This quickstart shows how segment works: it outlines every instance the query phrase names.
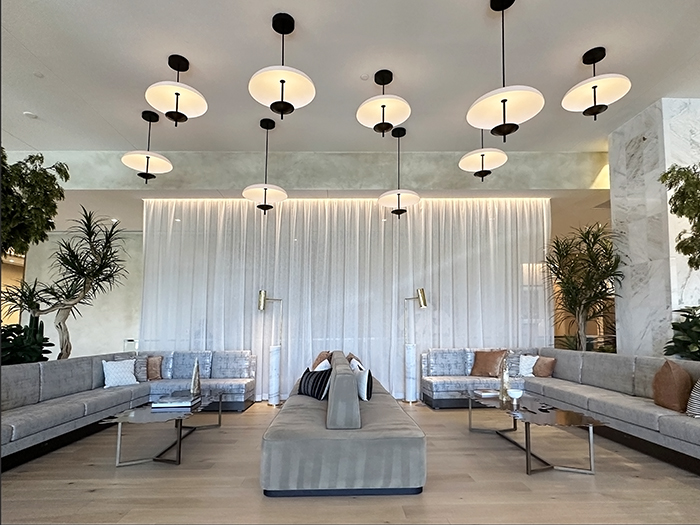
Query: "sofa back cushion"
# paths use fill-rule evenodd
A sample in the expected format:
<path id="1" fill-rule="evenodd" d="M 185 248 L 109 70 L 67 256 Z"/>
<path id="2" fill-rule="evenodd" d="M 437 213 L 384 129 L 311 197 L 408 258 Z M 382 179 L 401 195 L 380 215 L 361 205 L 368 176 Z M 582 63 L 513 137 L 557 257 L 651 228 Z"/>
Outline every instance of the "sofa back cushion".
<path id="1" fill-rule="evenodd" d="M 44 401 L 92 389 L 93 379 L 93 356 L 87 357 L 79 357 L 60 360 L 54 360 L 39 363 L 41 372 L 40 377 L 41 386 L 40 389 L 40 401 Z"/>
<path id="2" fill-rule="evenodd" d="M 212 351 L 174 351 L 173 358 L 172 379 L 188 379 L 192 377 L 194 367 L 195 359 L 198 359 L 199 365 L 199 374 L 201 379 L 211 378 Z"/>
<path id="3" fill-rule="evenodd" d="M 326 418 L 326 429 L 361 429 L 360 404 L 356 377 L 349 365 L 343 351 L 333 351 L 331 358 L 332 367 L 328 397 L 328 402 Z"/>
<path id="4" fill-rule="evenodd" d="M 430 349 L 428 353 L 428 370 L 430 376 L 464 376 L 469 375 L 473 362 L 474 357 L 473 352 L 466 349 L 450 348 L 448 349 Z"/>
<path id="5" fill-rule="evenodd" d="M 539 353 L 543 356 L 556 358 L 557 359 L 552 377 L 579 383 L 581 382 L 581 378 L 582 356 L 583 352 L 579 351 L 550 348 L 542 348 Z"/>
<path id="6" fill-rule="evenodd" d="M 630 395 L 634 394 L 634 356 L 629 356 L 596 352 L 584 352 L 582 356 L 581 383 L 623 393 Z"/>
<path id="7" fill-rule="evenodd" d="M 655 375 L 665 362 L 665 358 L 661 357 L 645 356 L 635 356 L 634 384 L 634 395 L 653 399 L 654 395 L 652 383 Z M 693 383 L 697 382 L 700 377 L 700 361 L 674 359 L 673 361 L 687 371 L 691 376 Z"/>
<path id="8" fill-rule="evenodd" d="M 1 376 L 0 388 L 1 390 L 1 410 L 3 411 L 27 405 L 39 403 L 40 394 L 40 367 L 38 362 L 32 363 L 6 365 L 0 366 Z"/>
<path id="9" fill-rule="evenodd" d="M 146 351 L 139 351 L 138 354 L 140 356 L 162 356 L 163 358 L 161 366 L 161 375 L 162 379 L 173 379 L 173 359 L 174 351 L 160 351 L 148 350 Z M 192 373 L 192 369 L 190 369 L 189 377 L 191 378 Z M 201 377 L 201 369 L 200 368 L 200 375 Z M 201 363 L 200 362 L 200 367 L 201 368 Z"/>
<path id="10" fill-rule="evenodd" d="M 229 351 L 212 351 L 211 378 L 251 378 L 251 350 L 231 350 Z"/>

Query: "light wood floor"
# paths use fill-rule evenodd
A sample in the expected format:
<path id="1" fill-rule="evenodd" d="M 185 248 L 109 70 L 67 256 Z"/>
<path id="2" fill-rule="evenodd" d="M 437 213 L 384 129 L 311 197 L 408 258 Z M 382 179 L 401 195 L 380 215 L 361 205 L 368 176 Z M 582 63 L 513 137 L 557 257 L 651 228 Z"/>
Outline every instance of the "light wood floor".
<path id="1" fill-rule="evenodd" d="M 432 410 L 421 404 L 401 404 L 428 435 L 428 478 L 422 495 L 306 498 L 266 498 L 259 487 L 260 438 L 278 409 L 259 402 L 244 413 L 225 413 L 223 428 L 196 432 L 183 443 L 183 463 L 179 466 L 154 463 L 118 468 L 114 466 L 116 426 L 2 474 L 1 523 L 698 523 L 700 519 L 700 477 L 596 436 L 596 476 L 554 471 L 525 475 L 523 451 L 495 435 L 468 433 L 466 410 Z M 587 444 L 583 430 L 566 431 L 533 426 L 534 451 L 556 462 L 585 466 Z M 156 454 L 173 437 L 171 424 L 125 425 L 124 458 Z M 475 411 L 475 425 L 504 427 L 510 422 L 494 408 Z M 214 421 L 216 414 L 204 413 L 190 420 L 197 425 Z"/>

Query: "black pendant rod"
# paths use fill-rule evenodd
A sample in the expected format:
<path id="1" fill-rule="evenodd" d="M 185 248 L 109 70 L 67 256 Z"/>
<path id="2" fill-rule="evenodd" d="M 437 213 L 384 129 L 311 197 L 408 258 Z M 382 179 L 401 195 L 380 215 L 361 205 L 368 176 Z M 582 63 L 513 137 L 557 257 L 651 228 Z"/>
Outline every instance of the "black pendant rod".
<path id="1" fill-rule="evenodd" d="M 148 127 L 148 132 L 147 147 L 147 151 L 150 151 L 151 135 L 151 124 L 152 124 L 149 120 Z"/>
<path id="2" fill-rule="evenodd" d="M 484 147 L 484 131 L 485 130 L 481 129 L 481 149 L 485 148 Z"/>
<path id="3" fill-rule="evenodd" d="M 505 37 L 504 20 L 504 16 L 505 10 L 501 10 L 502 16 L 502 77 L 503 87 L 507 86 L 506 85 L 506 76 L 505 55 Z"/>
<path id="4" fill-rule="evenodd" d="M 400 137 L 398 137 L 397 140 L 397 189 L 400 189 Z M 400 200 L 400 196 L 399 194 L 399 198 Z"/>
<path id="5" fill-rule="evenodd" d="M 269 130 L 266 130 L 265 152 L 265 179 L 264 181 L 266 185 L 268 181 L 268 154 L 269 134 Z M 265 189 L 265 193 L 266 195 L 266 191 Z"/>
<path id="6" fill-rule="evenodd" d="M 281 65 L 284 66 L 285 64 L 285 45 L 284 34 L 282 34 L 282 56 Z"/>

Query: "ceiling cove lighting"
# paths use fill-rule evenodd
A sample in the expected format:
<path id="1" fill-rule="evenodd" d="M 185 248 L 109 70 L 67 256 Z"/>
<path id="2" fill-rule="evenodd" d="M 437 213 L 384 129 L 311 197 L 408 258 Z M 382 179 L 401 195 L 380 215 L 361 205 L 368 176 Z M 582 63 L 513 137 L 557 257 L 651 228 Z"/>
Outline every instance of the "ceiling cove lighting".
<path id="1" fill-rule="evenodd" d="M 473 126 L 480 129 L 489 129 L 492 135 L 504 137 L 502 142 L 506 142 L 506 136 L 513 133 L 519 129 L 519 125 L 534 117 L 543 109 L 545 101 L 541 92 L 534 88 L 522 85 L 506 86 L 505 45 L 505 29 L 504 16 L 505 10 L 512 6 L 515 0 L 490 0 L 490 6 L 493 11 L 501 12 L 502 87 L 487 93 L 475 101 L 469 109 L 466 116 L 467 121 Z"/>
<path id="2" fill-rule="evenodd" d="M 252 97 L 261 104 L 270 108 L 274 113 L 279 114 L 281 119 L 286 115 L 291 113 L 296 109 L 306 106 L 314 99 L 316 92 L 315 87 L 309 76 L 297 69 L 285 66 L 285 56 L 284 37 L 295 30 L 295 19 L 287 13 L 276 13 L 272 19 L 272 28 L 282 36 L 282 57 L 280 66 L 269 66 L 258 71 L 254 74 L 249 82 L 248 89 Z"/>
<path id="3" fill-rule="evenodd" d="M 484 148 L 483 128 L 481 131 L 481 148 L 470 152 L 464 155 L 460 160 L 458 166 L 462 171 L 473 172 L 475 177 L 481 177 L 481 182 L 495 169 L 505 164 L 508 158 L 505 152 L 496 148 Z"/>
<path id="4" fill-rule="evenodd" d="M 580 112 L 585 116 L 593 116 L 593 120 L 597 120 L 597 115 L 607 110 L 609 105 L 619 100 L 627 94 L 631 88 L 631 81 L 624 75 L 611 73 L 596 76 L 596 64 L 605 58 L 607 50 L 603 47 L 596 47 L 583 54 L 582 61 L 584 65 L 593 65 L 593 77 L 578 83 L 567 92 L 562 100 L 562 107 L 568 111 L 575 112 Z"/>
<path id="5" fill-rule="evenodd" d="M 411 113 L 411 108 L 406 100 L 398 96 L 385 94 L 385 86 L 393 81 L 393 73 L 389 70 L 381 70 L 376 72 L 374 77 L 375 83 L 382 87 L 382 94 L 370 98 L 364 101 L 357 110 L 356 117 L 359 123 L 379 133 L 384 137 L 385 133 L 390 131 L 396 126 L 400 125 L 408 119 Z"/>
<path id="6" fill-rule="evenodd" d="M 185 57 L 174 54 L 168 57 L 168 65 L 178 73 L 176 82 L 164 81 L 155 83 L 148 87 L 145 94 L 146 101 L 155 109 L 161 112 L 170 120 L 174 122 L 176 127 L 180 123 L 202 115 L 207 111 L 208 105 L 203 95 L 195 89 L 180 82 L 180 73 L 189 71 L 189 62 Z"/>
<path id="7" fill-rule="evenodd" d="M 242 193 L 243 197 L 258 204 L 257 208 L 261 209 L 265 215 L 270 210 L 274 207 L 271 205 L 280 202 L 287 198 L 287 193 L 280 187 L 268 183 L 268 167 L 269 131 L 275 128 L 275 122 L 271 119 L 265 118 L 260 120 L 260 127 L 266 131 L 264 175 L 265 179 L 263 184 L 254 184 L 245 188 Z"/>
<path id="8" fill-rule="evenodd" d="M 405 207 L 417 204 L 420 199 L 419 195 L 413 191 L 405 189 L 401 189 L 400 182 L 400 139 L 406 135 L 406 129 L 402 127 L 396 127 L 391 130 L 391 135 L 397 139 L 397 189 L 388 191 L 379 196 L 378 203 L 381 206 L 395 208 L 390 212 L 399 217 L 407 211 Z"/>
<path id="9" fill-rule="evenodd" d="M 147 150 L 136 150 L 127 152 L 122 156 L 121 160 L 126 166 L 139 172 L 138 176 L 144 179 L 146 184 L 149 180 L 157 178 L 155 174 L 160 174 L 170 172 L 173 168 L 172 163 L 163 155 L 150 151 L 151 133 L 151 124 L 159 121 L 159 115 L 152 111 L 146 110 L 142 112 L 142 119 L 148 123 L 148 133 Z"/>

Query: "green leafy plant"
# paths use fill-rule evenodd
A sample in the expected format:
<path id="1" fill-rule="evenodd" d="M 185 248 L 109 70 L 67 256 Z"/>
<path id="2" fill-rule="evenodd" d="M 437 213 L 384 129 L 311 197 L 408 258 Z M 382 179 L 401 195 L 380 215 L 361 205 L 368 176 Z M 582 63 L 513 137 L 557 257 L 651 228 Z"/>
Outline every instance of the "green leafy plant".
<path id="1" fill-rule="evenodd" d="M 69 358 L 72 348 L 66 321 L 71 314 L 75 317 L 78 305 L 90 305 L 98 294 L 106 293 L 119 284 L 127 274 L 122 257 L 123 249 L 123 231 L 119 226 L 119 221 L 109 224 L 106 218 L 98 216 L 82 207 L 82 215 L 68 231 L 69 236 L 58 241 L 58 247 L 52 256 L 52 267 L 56 276 L 54 282 L 50 284 L 35 281 L 31 284 L 23 280 L 18 285 L 8 286 L 2 293 L 3 308 L 8 314 L 24 310 L 28 311 L 31 318 L 37 320 L 42 315 L 56 312 L 54 323 L 60 337 L 60 351 L 58 359 Z"/>
<path id="2" fill-rule="evenodd" d="M 607 225 L 594 224 L 574 229 L 569 236 L 556 237 L 551 241 L 545 260 L 545 267 L 547 271 L 550 294 L 557 306 L 556 313 L 556 321 L 576 327 L 577 337 L 576 349 L 587 350 L 587 337 L 585 331 L 587 322 L 608 316 L 614 306 L 614 298 L 617 294 L 615 290 L 624 277 L 620 269 L 622 261 L 613 244 L 615 234 L 608 229 Z"/>
<path id="3" fill-rule="evenodd" d="M 673 191 L 673 195 L 669 198 L 670 212 L 679 217 L 688 219 L 691 229 L 684 229 L 677 235 L 675 248 L 677 252 L 688 257 L 688 266 L 695 270 L 700 269 L 700 163 L 684 167 L 674 164 L 659 176 L 659 181 L 665 185 L 667 189 Z"/>
<path id="4" fill-rule="evenodd" d="M 1 217 L 2 251 L 5 255 L 12 252 L 22 255 L 28 251 L 30 244 L 37 244 L 48 239 L 47 233 L 55 228 L 53 220 L 57 213 L 57 201 L 64 199 L 64 190 L 59 184 L 59 179 L 65 182 L 69 180 L 68 166 L 59 162 L 47 167 L 43 166 L 44 158 L 41 154 L 31 155 L 22 161 L 8 165 L 5 149 L 1 147 L 2 175 L 1 190 L 2 194 Z"/>
<path id="5" fill-rule="evenodd" d="M 674 310 L 674 312 L 680 313 L 681 320 L 676 322 L 672 322 L 673 336 L 664 348 L 664 355 L 677 355 L 684 358 L 700 361 L 700 306 L 696 306 Z"/>
<path id="6" fill-rule="evenodd" d="M 1 356 L 1 361 L 2 365 L 7 365 L 25 363 L 29 363 L 48 360 L 45 354 L 49 354 L 52 352 L 45 348 L 54 346 L 44 334 L 44 324 L 36 318 L 31 318 L 29 326 L 22 326 L 18 324 L 4 325 L 1 330 L 1 343 L 2 347 Z"/>

